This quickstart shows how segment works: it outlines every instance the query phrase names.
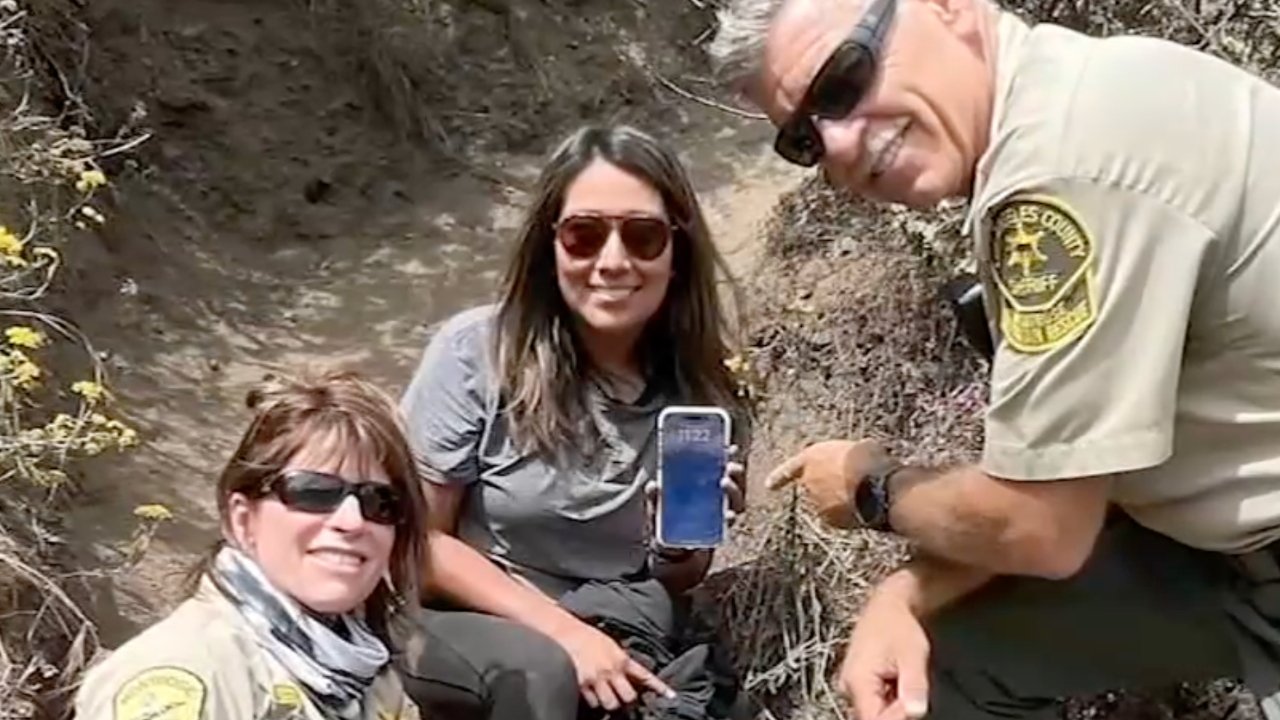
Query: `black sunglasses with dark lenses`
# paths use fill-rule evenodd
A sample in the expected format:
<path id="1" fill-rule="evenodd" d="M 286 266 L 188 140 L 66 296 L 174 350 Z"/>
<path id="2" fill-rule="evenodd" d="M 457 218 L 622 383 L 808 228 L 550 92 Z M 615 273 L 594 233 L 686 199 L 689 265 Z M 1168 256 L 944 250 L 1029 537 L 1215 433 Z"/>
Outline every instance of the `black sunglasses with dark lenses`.
<path id="1" fill-rule="evenodd" d="M 653 260 L 662 254 L 671 238 L 672 232 L 668 222 L 660 218 L 637 216 L 610 216 L 594 214 L 579 214 L 568 216 L 560 220 L 555 227 L 558 240 L 567 253 L 578 258 L 590 258 L 598 254 L 607 242 L 615 227 L 623 244 L 629 254 L 641 260 Z"/>
<path id="2" fill-rule="evenodd" d="M 837 120 L 848 116 L 863 98 L 875 82 L 881 49 L 896 8 L 896 0 L 873 0 L 867 12 L 846 40 L 839 45 L 817 72 L 795 111 L 779 129 L 774 145 L 775 151 L 789 162 L 806 167 L 817 165 L 826 149 L 814 118 Z"/>
<path id="3" fill-rule="evenodd" d="M 277 496 L 287 508 L 309 513 L 330 513 L 335 511 L 348 496 L 354 495 L 357 499 L 363 517 L 370 522 L 387 525 L 399 524 L 403 518 L 403 508 L 400 493 L 391 485 L 374 482 L 352 482 L 332 474 L 303 470 L 293 470 L 279 474 L 268 486 L 267 491 Z"/>

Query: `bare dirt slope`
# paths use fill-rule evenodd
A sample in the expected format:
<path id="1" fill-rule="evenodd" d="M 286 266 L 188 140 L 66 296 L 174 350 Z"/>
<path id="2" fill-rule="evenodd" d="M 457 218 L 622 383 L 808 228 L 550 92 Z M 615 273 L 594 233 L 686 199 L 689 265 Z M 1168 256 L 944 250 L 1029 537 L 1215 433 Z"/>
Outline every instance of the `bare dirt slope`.
<path id="1" fill-rule="evenodd" d="M 79 563 L 91 568 L 113 559 L 135 523 L 129 513 L 138 503 L 163 503 L 175 512 L 142 564 L 119 578 L 92 581 L 93 612 L 106 647 L 113 647 L 172 606 L 181 574 L 215 534 L 211 486 L 244 423 L 244 388 L 272 366 L 349 358 L 391 389 L 404 386 L 432 325 L 458 309 L 489 300 L 541 156 L 561 135 L 585 120 L 629 121 L 664 136 L 684 153 L 731 264 L 745 272 L 760 244 L 751 241 L 776 197 L 800 176 L 769 157 L 767 127 L 689 100 L 670 88 L 703 93 L 701 57 L 693 44 L 710 24 L 709 14 L 686 0 L 645 5 L 619 2 L 341 3 L 103 0 L 88 7 L 83 27 L 89 37 L 88 75 L 80 91 L 106 126 L 126 125 L 152 134 L 132 160 L 111 169 L 113 207 L 95 245 L 79 248 L 67 281 L 77 287 L 68 309 L 107 355 L 119 403 L 146 441 L 131 457 L 92 464 L 66 525 Z"/>

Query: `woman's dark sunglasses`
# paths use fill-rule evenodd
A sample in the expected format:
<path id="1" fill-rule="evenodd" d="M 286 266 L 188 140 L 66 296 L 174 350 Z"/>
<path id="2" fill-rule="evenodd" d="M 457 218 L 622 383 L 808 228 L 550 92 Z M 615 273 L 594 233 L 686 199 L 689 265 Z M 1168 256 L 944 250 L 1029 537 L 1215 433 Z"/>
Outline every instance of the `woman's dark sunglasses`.
<path id="1" fill-rule="evenodd" d="M 825 153 L 825 147 L 814 118 L 837 120 L 848 116 L 874 84 L 881 50 L 896 9 L 896 0 L 873 0 L 867 12 L 846 40 L 841 43 L 818 71 L 795 111 L 779 129 L 774 146 L 777 153 L 789 162 L 806 167 L 816 165 Z"/>
<path id="2" fill-rule="evenodd" d="M 575 214 L 561 219 L 555 226 L 557 239 L 568 254 L 577 258 L 590 258 L 596 256 L 606 244 L 611 233 L 616 229 L 627 252 L 634 257 L 643 260 L 653 260 L 662 254 L 670 240 L 672 233 L 670 224 L 661 218 L 634 216 L 612 216 L 593 214 Z"/>
<path id="3" fill-rule="evenodd" d="M 362 516 L 369 522 L 387 525 L 399 524 L 403 518 L 402 498 L 396 489 L 389 484 L 373 482 L 351 482 L 333 474 L 304 470 L 292 470 L 279 474 L 267 487 L 268 494 L 274 494 L 286 507 L 303 512 L 325 514 L 334 512 L 348 496 L 353 495 L 357 498 Z"/>

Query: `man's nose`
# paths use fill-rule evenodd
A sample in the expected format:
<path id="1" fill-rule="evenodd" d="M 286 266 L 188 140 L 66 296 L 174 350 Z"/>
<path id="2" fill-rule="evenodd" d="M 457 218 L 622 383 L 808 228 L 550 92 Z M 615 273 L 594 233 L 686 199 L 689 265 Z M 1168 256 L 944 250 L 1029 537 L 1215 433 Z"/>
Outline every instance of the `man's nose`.
<path id="1" fill-rule="evenodd" d="M 865 148 L 866 120 L 851 116 L 837 120 L 819 119 L 815 121 L 824 145 L 823 165 L 830 175 L 838 178 L 855 176 Z"/>

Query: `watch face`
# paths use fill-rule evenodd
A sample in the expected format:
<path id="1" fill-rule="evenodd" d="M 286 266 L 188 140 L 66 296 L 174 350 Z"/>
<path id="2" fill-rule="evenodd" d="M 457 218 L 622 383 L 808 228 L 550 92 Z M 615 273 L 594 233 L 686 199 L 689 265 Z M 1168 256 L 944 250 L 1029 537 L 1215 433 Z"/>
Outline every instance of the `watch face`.
<path id="1" fill-rule="evenodd" d="M 870 527 L 875 527 L 882 521 L 883 507 L 880 501 L 880 494 L 876 492 L 875 485 L 877 478 L 873 477 L 867 477 L 860 483 L 855 494 L 855 508 L 863 525 Z"/>

